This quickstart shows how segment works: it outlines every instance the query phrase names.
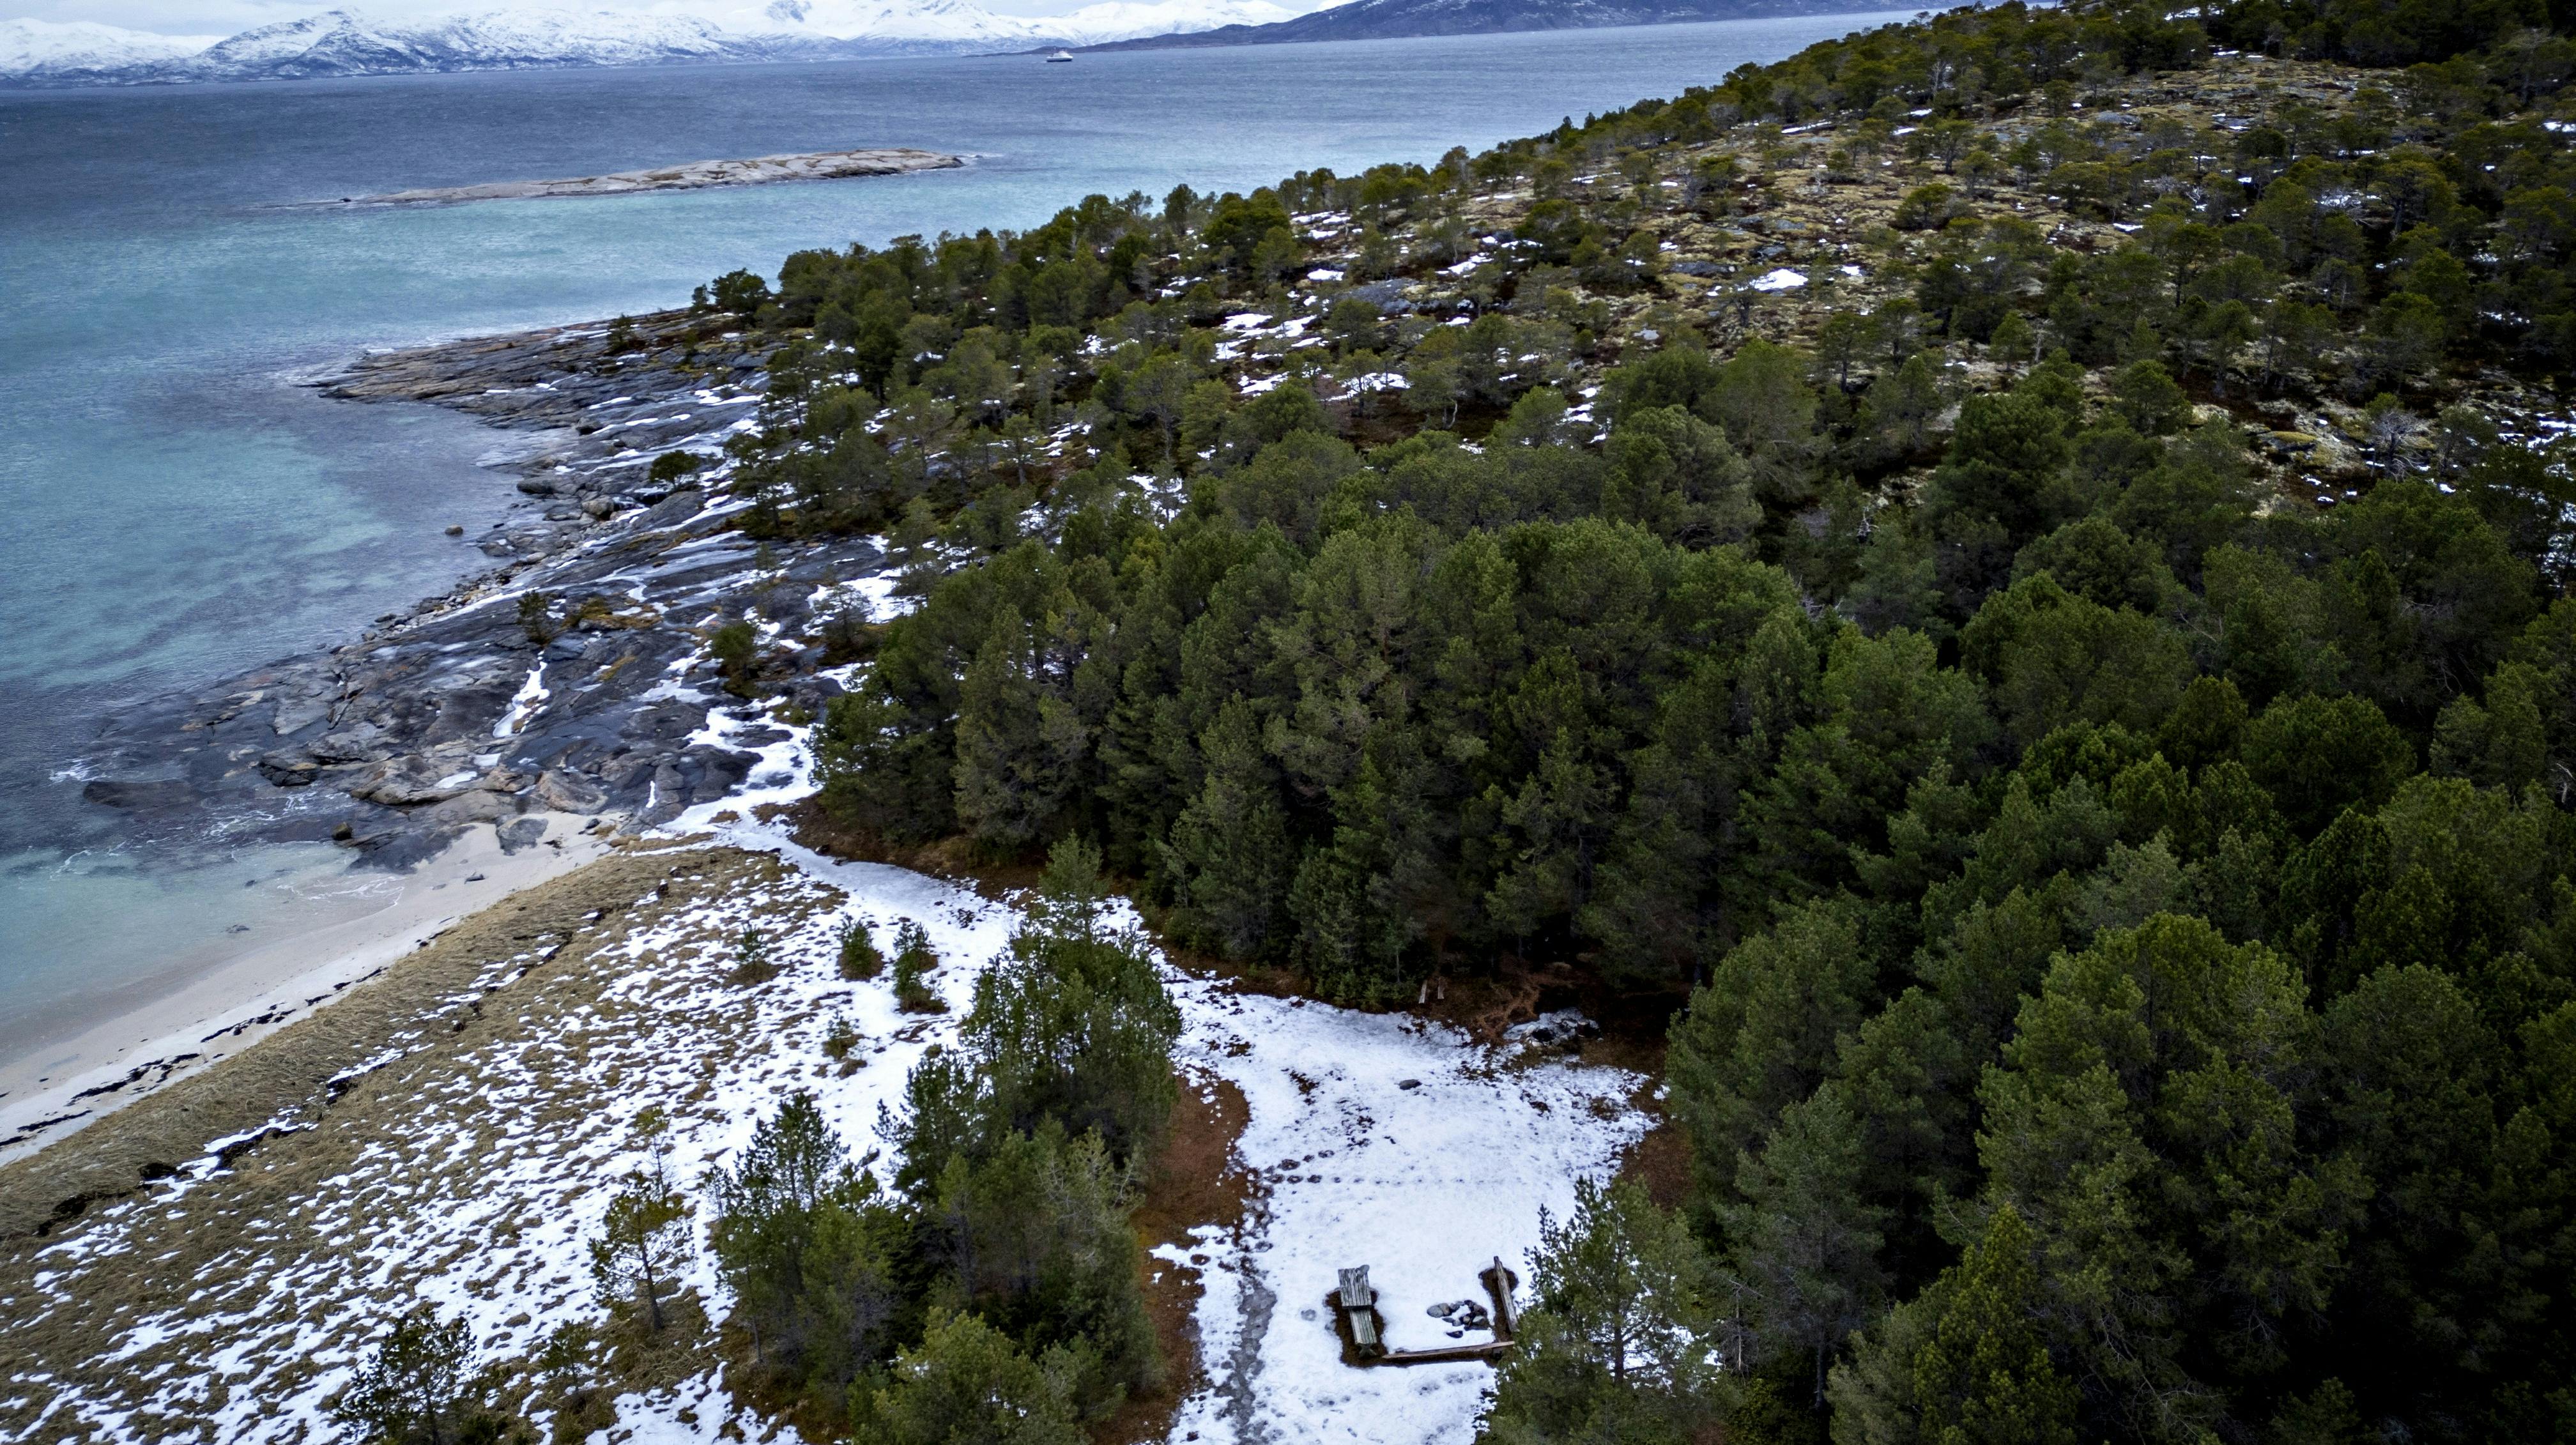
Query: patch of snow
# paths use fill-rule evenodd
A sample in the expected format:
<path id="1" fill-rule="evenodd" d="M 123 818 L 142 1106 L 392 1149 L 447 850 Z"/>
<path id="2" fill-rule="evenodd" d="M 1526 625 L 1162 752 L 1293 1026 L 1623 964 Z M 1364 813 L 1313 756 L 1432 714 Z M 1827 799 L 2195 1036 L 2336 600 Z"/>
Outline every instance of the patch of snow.
<path id="1" fill-rule="evenodd" d="M 497 738 L 506 738 L 517 734 L 529 718 L 551 696 L 543 684 L 544 661 L 541 653 L 522 685 L 513 697 L 505 714 L 494 726 L 492 735 Z"/>
<path id="2" fill-rule="evenodd" d="M 830 586 L 817 587 L 808 604 L 819 615 L 843 606 L 854 606 L 865 622 L 882 623 L 916 610 L 921 604 L 922 598 L 899 596 L 895 591 L 899 578 L 893 568 L 889 567 L 868 576 Z"/>
<path id="3" fill-rule="evenodd" d="M 791 1424 L 775 1424 L 740 1408 L 722 1388 L 719 1371 L 710 1370 L 671 1389 L 618 1395 L 613 1402 L 618 1425 L 591 1433 L 585 1445 L 716 1445 L 720 1442 L 759 1439 L 767 1445 L 802 1445 L 802 1437 Z"/>

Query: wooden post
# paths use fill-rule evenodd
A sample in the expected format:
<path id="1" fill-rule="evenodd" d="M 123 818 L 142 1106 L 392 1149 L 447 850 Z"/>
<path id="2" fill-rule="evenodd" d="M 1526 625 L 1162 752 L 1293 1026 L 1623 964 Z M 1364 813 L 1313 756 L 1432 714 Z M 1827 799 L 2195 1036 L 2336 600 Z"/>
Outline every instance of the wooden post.
<path id="1" fill-rule="evenodd" d="M 1497 1341 L 1512 1340 L 1516 1333 L 1517 1321 L 1512 1292 L 1517 1281 L 1515 1276 L 1495 1255 L 1489 1268 L 1481 1273 L 1494 1302 L 1494 1324 Z"/>

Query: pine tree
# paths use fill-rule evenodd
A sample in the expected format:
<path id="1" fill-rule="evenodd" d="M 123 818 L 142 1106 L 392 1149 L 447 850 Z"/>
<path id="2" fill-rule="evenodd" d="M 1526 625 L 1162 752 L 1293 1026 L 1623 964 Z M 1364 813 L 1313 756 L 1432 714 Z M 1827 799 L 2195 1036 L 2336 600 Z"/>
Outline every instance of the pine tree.
<path id="1" fill-rule="evenodd" d="M 2433 769 L 2515 793 L 2541 779 L 2548 762 L 2547 736 L 2539 703 L 2547 689 L 2540 670 L 2524 663 L 2507 663 L 2488 678 L 2484 704 L 2464 696 L 2454 699 L 2439 715 L 2432 752 Z"/>
<path id="2" fill-rule="evenodd" d="M 1170 1054 L 1181 1023 L 1151 960 L 1134 934 L 1106 932 L 1097 851 L 1077 839 L 1058 843 L 1031 908 L 1030 923 L 1013 940 L 1011 954 L 977 977 L 974 1006 L 961 1026 L 961 1043 L 976 1072 L 987 1140 L 1054 1120 L 1071 1133 L 1095 1133 L 1121 1163 L 1146 1161 L 1160 1147 L 1177 1094 Z"/>
<path id="3" fill-rule="evenodd" d="M 1492 841 L 1503 866 L 1484 903 L 1497 930 L 1526 939 L 1547 921 L 1573 912 L 1589 900 L 1593 861 L 1604 848 L 1615 817 L 1610 772 L 1578 746 L 1573 728 L 1560 728 L 1519 790 L 1509 797 L 1495 796 L 1503 828 Z"/>
<path id="4" fill-rule="evenodd" d="M 732 1167 L 715 1169 L 707 1181 L 714 1208 L 709 1244 L 720 1274 L 738 1302 L 738 1317 L 752 1330 L 756 1358 L 781 1367 L 798 1367 L 818 1337 L 816 1303 L 808 1270 L 828 1215 L 864 1207 L 873 1192 L 873 1178 L 852 1169 L 845 1147 L 824 1120 L 814 1095 L 800 1090 L 788 1096 L 775 1115 L 759 1124 Z"/>
<path id="5" fill-rule="evenodd" d="M 1682 1222 L 1654 1206 L 1633 1181 L 1604 1186 L 1588 1179 L 1577 1181 L 1575 1213 L 1562 1222 L 1541 1216 L 1541 1242 L 1533 1258 L 1532 1299 L 1518 1330 L 1519 1347 L 1504 1363 L 1483 1437 L 1495 1445 L 1550 1445 L 1554 1442 L 1617 1441 L 1646 1445 L 1685 1445 L 1719 1410 L 1721 1399 L 1708 1262 Z"/>
<path id="6" fill-rule="evenodd" d="M 1394 888 L 1398 859 L 1384 779 L 1375 757 L 1362 759 L 1357 777 L 1335 797 L 1335 814 L 1349 820 L 1334 829 L 1330 844 L 1308 847 L 1290 887 L 1287 909 L 1298 926 L 1297 955 L 1324 997 L 1362 1003 L 1392 999 L 1406 990 L 1401 957 L 1421 923 L 1399 907 Z"/>
<path id="7" fill-rule="evenodd" d="M 1081 837 L 1066 837 L 1052 847 L 1038 885 L 1027 906 L 1028 930 L 1051 941 L 1073 944 L 1095 944 L 1106 938 L 1105 917 L 1110 890 L 1102 874 L 1100 849 Z"/>
<path id="8" fill-rule="evenodd" d="M 906 919 L 898 925 L 892 975 L 892 986 L 899 1008 L 909 1012 L 942 1012 L 946 1007 L 944 1000 L 927 983 L 927 975 L 939 967 L 939 959 L 931 946 L 927 932 L 916 920 Z"/>
<path id="9" fill-rule="evenodd" d="M 1257 957 L 1280 931 L 1281 913 L 1295 861 L 1272 767 L 1260 747 L 1257 716 L 1247 701 L 1230 699 L 1199 741 L 1207 780 L 1174 822 L 1161 853 L 1179 912 L 1174 924 L 1183 937 L 1211 946 L 1234 958 Z"/>
<path id="10" fill-rule="evenodd" d="M 1877 1308 L 1886 1283 L 1877 1255 L 1887 1212 L 1863 1196 L 1866 1168 L 1860 1129 L 1838 1087 L 1829 1086 L 1786 1110 L 1759 1150 L 1743 1154 L 1734 1179 L 1740 1202 L 1721 1205 L 1731 1271 L 1750 1291 L 1752 1329 L 1764 1353 L 1808 1360 L 1812 1368 L 1812 1410 L 1824 1409 L 1827 1372 L 1844 1342 Z"/>
<path id="11" fill-rule="evenodd" d="M 843 921 L 839 936 L 837 954 L 838 972 L 843 979 L 862 981 L 876 977 L 885 967 L 885 959 L 874 943 L 869 925 L 856 918 Z"/>
<path id="12" fill-rule="evenodd" d="M 901 1354 L 891 1368 L 887 1383 L 856 1398 L 853 1413 L 858 1438 L 894 1445 L 1082 1445 L 1083 1435 L 1058 1374 L 1019 1351 L 1007 1336 L 972 1315 L 951 1313 L 932 1322 L 920 1345 Z"/>
<path id="13" fill-rule="evenodd" d="M 974 1157 L 952 1155 L 923 1204 L 929 1251 L 945 1274 L 940 1297 L 955 1299 L 1010 1336 L 1029 1354 L 1061 1360 L 1060 1385 L 1085 1412 L 1108 1408 L 1121 1394 L 1149 1388 L 1160 1378 L 1160 1363 L 1141 1289 L 1140 1247 L 1127 1219 L 1132 1174 L 1112 1158 L 1097 1134 L 1069 1135 L 1061 1122 L 1047 1118 L 1029 1132 L 1009 1134 Z"/>
<path id="14" fill-rule="evenodd" d="M 1748 939 L 1722 958 L 1708 985 L 1694 992 L 1690 1009 L 1674 1027 L 1668 1065 L 1674 1115 L 1687 1129 L 1704 1188 L 1716 1205 L 1730 1201 L 1741 1159 L 1771 1128 L 1783 1109 L 1810 1094 L 1826 1078 L 1839 1038 L 1858 1029 L 1874 972 L 1849 909 L 1820 903 L 1792 912 L 1771 932 Z"/>
<path id="15" fill-rule="evenodd" d="M 2077 1396 L 2073 1385 L 2058 1371 L 2034 1322 L 2042 1307 L 2033 1257 L 2036 1241 L 2018 1213 L 2006 1204 L 1992 1215 L 1983 1236 L 1945 1277 L 1932 1337 L 1912 1361 L 1915 1397 L 1930 1445 L 2073 1445 Z"/>
<path id="16" fill-rule="evenodd" d="M 637 1142 L 648 1152 L 648 1164 L 629 1173 L 625 1188 L 609 1203 L 601 1236 L 589 1245 L 592 1274 L 602 1308 L 618 1312 L 641 1302 L 651 1330 L 657 1333 L 665 1327 L 664 1297 L 676 1287 L 676 1274 L 692 1250 L 689 1223 L 691 1206 L 669 1178 L 666 1166 L 668 1119 L 660 1108 L 649 1108 L 639 1115 L 633 1130 Z"/>
<path id="17" fill-rule="evenodd" d="M 955 777 L 957 817 L 982 841 L 1008 847 L 1025 845 L 1040 835 L 1061 809 L 1074 780 L 1073 767 L 1089 748 L 1083 727 L 1067 703 L 1032 675 L 1026 622 L 1006 606 L 999 611 L 958 688 Z"/>
<path id="18" fill-rule="evenodd" d="M 331 1406 L 333 1417 L 382 1445 L 444 1445 L 455 1436 L 451 1427 L 463 1403 L 467 1373 L 476 1345 L 466 1319 L 441 1320 L 433 1306 L 423 1303 L 397 1321 L 379 1341 L 373 1354 Z"/>

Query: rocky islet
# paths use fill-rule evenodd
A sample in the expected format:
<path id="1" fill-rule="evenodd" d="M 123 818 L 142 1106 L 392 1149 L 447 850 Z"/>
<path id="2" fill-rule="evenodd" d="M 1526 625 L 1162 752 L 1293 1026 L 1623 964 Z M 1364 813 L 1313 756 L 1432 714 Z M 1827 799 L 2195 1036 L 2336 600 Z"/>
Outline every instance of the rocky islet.
<path id="1" fill-rule="evenodd" d="M 958 156 L 905 147 L 893 147 L 778 155 L 732 160 L 708 160 L 589 176 L 544 180 L 493 182 L 451 187 L 424 188 L 313 203 L 319 205 L 436 205 L 481 201 L 605 196 L 776 183 L 881 176 L 959 167 L 966 163 Z"/>

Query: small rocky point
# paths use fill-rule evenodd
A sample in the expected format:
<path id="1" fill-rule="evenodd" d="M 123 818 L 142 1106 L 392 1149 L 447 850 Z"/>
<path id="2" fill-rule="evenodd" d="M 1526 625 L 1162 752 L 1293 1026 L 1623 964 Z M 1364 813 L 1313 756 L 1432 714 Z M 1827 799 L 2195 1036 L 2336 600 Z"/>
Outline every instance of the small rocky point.
<path id="1" fill-rule="evenodd" d="M 517 465 L 524 503 L 477 542 L 497 566 L 376 625 L 355 641 L 131 708 L 112 719 L 86 761 L 89 801 L 129 812 L 146 842 L 222 834 L 231 840 L 338 841 L 381 867 L 408 867 L 484 823 L 512 850 L 542 841 L 554 815 L 587 815 L 611 824 L 656 825 L 741 786 L 759 761 L 755 749 L 788 736 L 765 719 L 773 709 L 815 714 L 839 689 L 814 638 L 842 585 L 879 572 L 885 557 L 869 538 L 783 544 L 772 555 L 730 530 L 736 504 L 698 477 L 654 483 L 650 459 L 677 449 L 714 459 L 725 437 L 752 424 L 766 379 L 761 356 L 702 317 L 676 311 L 618 325 L 568 327 L 369 356 L 321 387 L 350 400 L 422 400 L 466 412 L 499 427 L 543 434 L 535 456 Z M 713 628 L 749 614 L 762 629 L 767 687 L 757 703 L 729 694 L 705 644 Z M 518 599 L 534 591 L 549 598 L 553 633 L 540 642 L 519 617 Z"/>

